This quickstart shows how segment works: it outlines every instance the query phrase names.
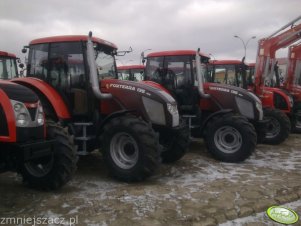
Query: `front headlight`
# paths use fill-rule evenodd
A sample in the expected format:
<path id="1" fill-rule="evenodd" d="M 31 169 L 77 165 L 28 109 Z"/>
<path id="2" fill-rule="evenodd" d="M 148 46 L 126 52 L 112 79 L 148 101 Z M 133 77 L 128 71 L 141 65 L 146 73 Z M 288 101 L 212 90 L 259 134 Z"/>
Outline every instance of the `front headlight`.
<path id="1" fill-rule="evenodd" d="M 159 125 L 166 125 L 166 121 L 163 104 L 160 103 L 149 98 L 142 96 L 142 101 L 144 105 L 144 107 L 151 121 L 152 122 Z"/>
<path id="2" fill-rule="evenodd" d="M 29 125 L 30 121 L 30 116 L 28 111 L 25 105 L 21 102 L 16 101 L 14 100 L 10 100 L 13 107 L 15 117 L 16 121 L 16 126 L 19 127 L 25 127 Z"/>
<path id="3" fill-rule="evenodd" d="M 39 101 L 38 108 L 37 116 L 36 120 L 38 124 L 39 125 L 43 125 L 44 123 L 44 115 L 43 108 L 40 102 Z"/>
<path id="4" fill-rule="evenodd" d="M 169 103 L 167 103 L 167 108 L 169 112 L 172 116 L 172 126 L 174 127 L 179 126 L 180 120 L 179 113 L 177 107 L 177 106 L 175 103 L 174 105 Z"/>
<path id="5" fill-rule="evenodd" d="M 259 120 L 262 120 L 263 118 L 263 112 L 262 103 L 260 102 L 256 102 L 256 109 L 258 110 L 259 114 Z"/>

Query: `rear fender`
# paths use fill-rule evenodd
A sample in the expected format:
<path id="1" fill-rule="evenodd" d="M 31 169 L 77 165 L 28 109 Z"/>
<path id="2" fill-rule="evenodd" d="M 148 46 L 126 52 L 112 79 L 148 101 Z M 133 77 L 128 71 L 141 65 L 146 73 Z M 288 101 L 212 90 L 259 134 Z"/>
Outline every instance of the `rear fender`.
<path id="1" fill-rule="evenodd" d="M 67 106 L 65 102 L 59 93 L 51 86 L 45 82 L 39 79 L 35 78 L 26 77 L 24 78 L 19 78 L 11 80 L 11 81 L 25 86 L 33 90 L 39 97 L 43 105 L 44 106 L 49 107 L 53 110 L 51 110 L 55 115 L 56 119 L 63 120 L 67 120 L 71 118 L 71 115 Z M 46 111 L 46 117 L 50 115 L 47 115 L 47 113 L 50 113 Z"/>

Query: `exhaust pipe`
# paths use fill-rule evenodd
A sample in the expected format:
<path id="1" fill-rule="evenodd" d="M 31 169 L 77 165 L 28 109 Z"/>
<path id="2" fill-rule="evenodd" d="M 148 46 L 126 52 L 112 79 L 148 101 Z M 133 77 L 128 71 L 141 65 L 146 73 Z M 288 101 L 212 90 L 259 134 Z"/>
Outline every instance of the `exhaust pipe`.
<path id="1" fill-rule="evenodd" d="M 196 58 L 195 56 L 196 64 L 196 71 L 198 82 L 198 91 L 201 97 L 204 98 L 209 98 L 210 96 L 210 95 L 205 93 L 204 91 L 204 87 L 203 86 L 204 82 L 203 77 L 201 71 L 201 58 L 199 54 L 200 49 L 199 48 L 196 52 Z"/>
<path id="2" fill-rule="evenodd" d="M 99 82 L 97 72 L 97 67 L 95 61 L 95 57 L 93 44 L 92 39 L 92 32 L 90 31 L 88 36 L 87 47 L 87 58 L 90 74 L 89 72 L 90 83 L 92 87 L 93 92 L 96 98 L 101 99 L 110 99 L 112 98 L 112 94 L 108 93 L 102 93 L 99 86 Z"/>

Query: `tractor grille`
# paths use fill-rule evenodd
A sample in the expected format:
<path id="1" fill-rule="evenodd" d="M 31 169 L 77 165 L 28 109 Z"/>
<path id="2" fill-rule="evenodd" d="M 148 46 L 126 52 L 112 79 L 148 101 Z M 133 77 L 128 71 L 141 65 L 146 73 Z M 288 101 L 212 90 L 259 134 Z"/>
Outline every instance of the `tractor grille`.
<path id="1" fill-rule="evenodd" d="M 8 127 L 7 120 L 5 115 L 4 110 L 1 104 L 0 107 L 0 136 L 6 136 L 10 135 L 8 133 Z"/>
<path id="2" fill-rule="evenodd" d="M 44 127 L 42 126 L 38 126 L 40 127 L 29 127 L 23 128 L 21 127 L 17 127 L 17 142 L 25 142 L 35 140 L 44 139 Z"/>
<path id="3" fill-rule="evenodd" d="M 34 121 L 36 116 L 37 108 L 27 108 L 28 111 L 31 117 L 31 120 Z"/>

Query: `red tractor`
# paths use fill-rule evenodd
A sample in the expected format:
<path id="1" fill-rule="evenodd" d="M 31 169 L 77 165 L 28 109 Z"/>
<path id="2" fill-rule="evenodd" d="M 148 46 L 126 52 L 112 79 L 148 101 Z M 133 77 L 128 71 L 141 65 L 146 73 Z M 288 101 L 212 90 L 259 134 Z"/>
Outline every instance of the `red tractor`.
<path id="1" fill-rule="evenodd" d="M 261 101 L 254 95 L 241 88 L 212 83 L 204 83 L 207 62 L 209 61 L 209 57 L 197 51 L 187 50 L 179 50 L 177 51 L 172 51 L 154 52 L 147 55 L 147 60 L 144 78 L 146 83 L 165 90 L 173 95 L 177 101 L 180 113 L 182 117 L 187 119 L 191 132 L 191 137 L 204 137 L 208 149 L 216 159 L 228 162 L 237 162 L 242 161 L 249 157 L 255 149 L 257 138 L 253 124 L 259 133 L 263 133 L 265 129 L 265 122 L 262 121 L 263 115 Z"/>
<path id="2" fill-rule="evenodd" d="M 145 67 L 144 65 L 128 65 L 124 66 L 119 66 L 117 67 L 118 73 L 118 79 L 124 80 L 137 81 L 141 81 L 143 80 L 143 76 Z"/>
<path id="3" fill-rule="evenodd" d="M 276 108 L 287 114 L 291 121 L 291 128 L 296 130 L 297 114 L 294 107 L 294 100 L 292 95 L 287 91 L 280 89 L 280 82 L 279 77 L 277 74 L 277 60 L 275 56 L 277 50 L 288 46 L 292 44 L 301 38 L 301 23 L 300 25 L 301 15 L 299 17 L 285 25 L 268 37 L 264 38 L 259 41 L 256 63 L 255 68 L 254 83 L 249 84 L 249 88 L 262 100 L 263 106 L 271 108 Z"/>
<path id="4" fill-rule="evenodd" d="M 15 54 L 10 53 L 2 51 L 0 51 L 0 79 L 4 79 L 5 80 L 14 78 L 18 77 L 17 63 L 16 60 L 17 59 Z"/>
<path id="5" fill-rule="evenodd" d="M 152 175 L 159 165 L 160 161 L 171 162 L 178 160 L 183 156 L 188 146 L 189 135 L 185 127 L 180 126 L 178 110 L 175 100 L 169 95 L 153 87 L 130 81 L 116 80 L 117 72 L 115 58 L 117 47 L 112 43 L 92 36 L 91 31 L 89 36 L 80 35 L 66 36 L 57 36 L 37 39 L 30 42 L 27 70 L 27 77 L 13 80 L 14 82 L 29 87 L 39 96 L 45 110 L 46 117 L 69 127 L 69 131 L 74 135 L 79 155 L 85 155 L 96 149 L 100 148 L 110 172 L 116 178 L 126 181 L 140 181 Z"/>
<path id="6" fill-rule="evenodd" d="M 73 141 L 69 139 L 68 134 L 64 128 L 58 124 L 51 122 L 45 123 L 43 108 L 36 94 L 31 90 L 23 86 L 7 81 L 0 81 L 0 172 L 12 171 L 21 174 L 23 178 L 23 182 L 33 188 L 49 190 L 50 189 L 58 189 L 69 181 L 72 177 L 75 171 L 77 158 Z M 12 67 L 10 60 L 12 55 L 5 55 L 6 59 L 1 58 L 0 63 L 4 62 L 4 72 L 1 78 L 8 79 L 9 75 L 16 75 L 16 67 Z"/>
<path id="7" fill-rule="evenodd" d="M 208 72 L 207 76 L 210 82 L 219 83 L 231 85 L 248 89 L 252 92 L 254 90 L 248 86 L 252 80 L 252 74 L 246 72 L 250 72 L 248 66 L 244 64 L 245 63 L 238 60 L 213 60 L 208 67 Z M 280 110 L 271 107 L 270 105 L 264 106 L 263 110 L 265 118 L 269 119 L 265 136 L 258 139 L 262 142 L 270 144 L 279 144 L 286 140 L 289 135 L 290 131 L 290 121 L 287 115 Z M 274 88 L 270 90 L 273 90 L 278 95 L 282 95 L 283 91 L 279 89 Z"/>

